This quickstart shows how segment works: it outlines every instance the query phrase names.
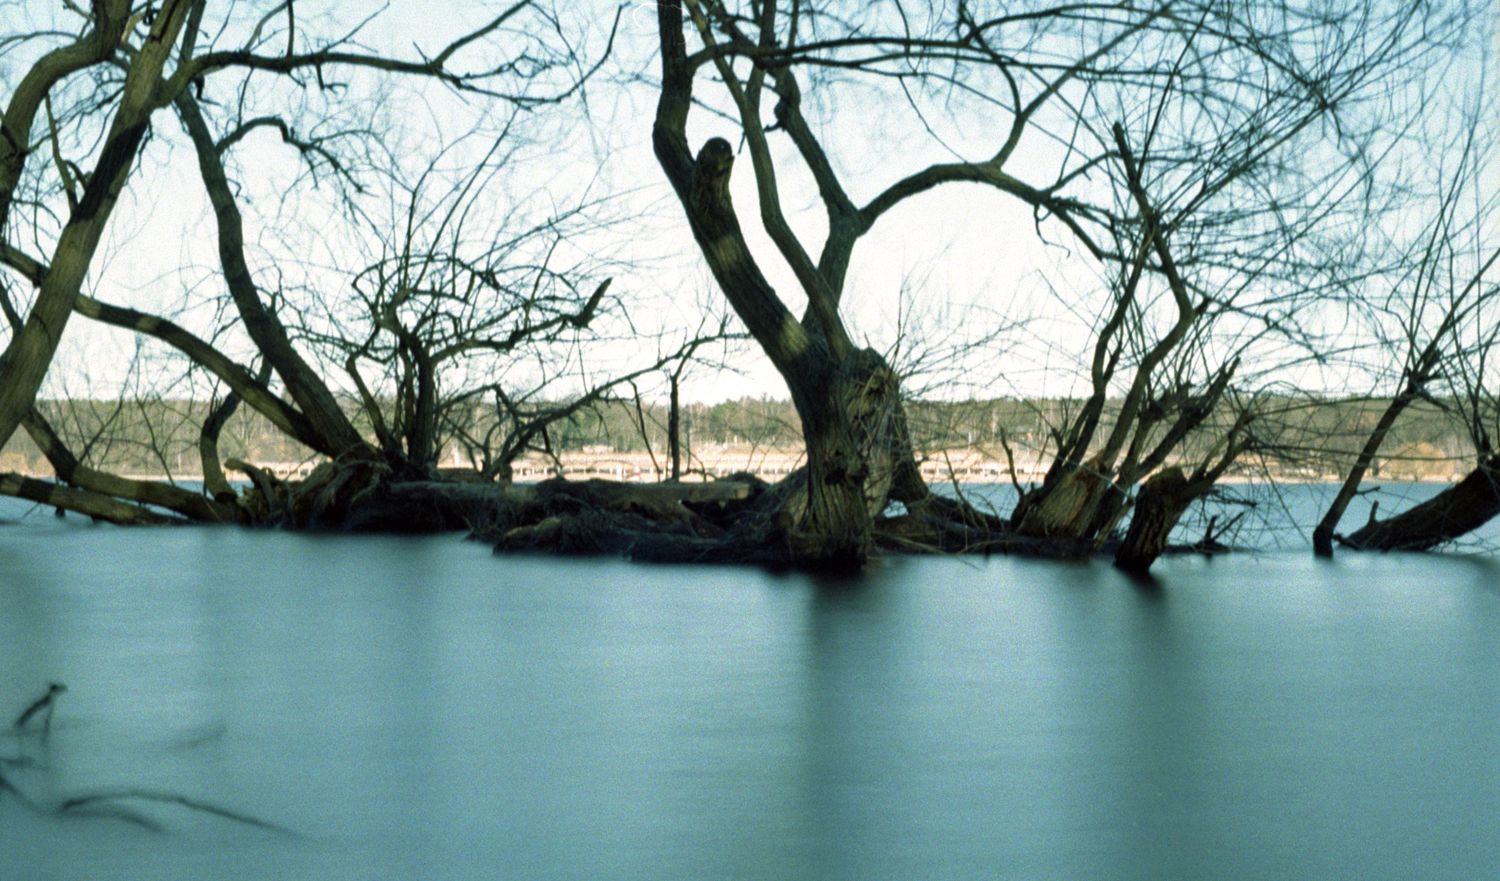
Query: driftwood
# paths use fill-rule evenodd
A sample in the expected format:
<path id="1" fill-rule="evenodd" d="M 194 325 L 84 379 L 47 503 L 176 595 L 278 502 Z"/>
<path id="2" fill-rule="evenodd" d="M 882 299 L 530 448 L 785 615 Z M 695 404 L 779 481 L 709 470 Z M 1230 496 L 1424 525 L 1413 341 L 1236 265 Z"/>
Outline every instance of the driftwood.
<path id="1" fill-rule="evenodd" d="M 1035 536 L 1022 534 L 1004 527 L 995 529 L 971 526 L 951 519 L 926 515 L 908 514 L 899 516 L 883 518 L 877 522 L 876 538 L 881 547 L 903 553 L 996 554 L 1074 560 L 1087 558 L 1100 552 L 1113 550 L 1119 542 L 1108 538 L 1103 542 L 1063 536 Z"/>
<path id="2" fill-rule="evenodd" d="M 351 498 L 343 519 L 336 528 L 356 532 L 414 534 L 467 530 L 491 517 L 497 508 L 510 503 L 510 492 L 493 483 L 434 481 L 382 482 Z"/>
<path id="3" fill-rule="evenodd" d="M 210 522 L 235 522 L 239 517 L 235 508 L 190 490 L 166 482 L 128 479 L 87 467 L 80 462 L 41 414 L 33 407 L 23 420 L 23 426 L 50 464 L 61 483 L 91 494 L 173 511 L 190 520 Z M 157 521 L 148 517 L 142 518 L 134 507 L 121 508 L 101 503 L 96 498 L 63 493 L 56 495 L 57 502 L 48 501 L 61 509 L 78 511 L 110 522 L 151 524 Z"/>
<path id="4" fill-rule="evenodd" d="M 624 556 L 637 561 L 748 564 L 787 567 L 801 564 L 786 517 L 787 498 L 797 498 L 809 473 L 804 467 L 773 486 L 747 474 L 704 484 L 628 484 L 599 480 L 577 482 L 550 480 L 534 486 L 531 497 L 503 511 L 502 518 L 475 530 L 474 537 L 494 544 L 498 552 L 544 550 L 558 553 Z M 1010 554 L 1080 559 L 1100 551 L 1099 542 L 1065 538 L 1025 536 L 1012 532 L 1000 518 L 983 514 L 956 500 L 935 496 L 909 505 L 906 515 L 875 518 L 873 533 L 877 546 L 891 552 Z M 1103 549 L 1112 551 L 1119 542 L 1104 542 Z"/>
<path id="5" fill-rule="evenodd" d="M 474 529 L 475 538 L 494 543 L 498 551 L 545 550 L 568 554 L 606 554 L 659 562 L 731 562 L 775 564 L 791 563 L 784 535 L 764 514 L 781 500 L 768 484 L 748 474 L 708 483 L 676 483 L 634 484 L 600 480 L 574 481 L 551 479 L 512 495 L 512 504 L 496 509 L 494 519 Z"/>
<path id="6" fill-rule="evenodd" d="M 381 460 L 371 457 L 348 457 L 338 461 L 321 463 L 305 480 L 284 481 L 264 470 L 239 460 L 226 460 L 225 467 L 250 476 L 254 488 L 242 494 L 239 503 L 254 523 L 302 529 L 347 529 L 359 510 L 364 499 L 392 482 L 392 469 Z M 403 531 L 434 531 L 416 529 Z"/>

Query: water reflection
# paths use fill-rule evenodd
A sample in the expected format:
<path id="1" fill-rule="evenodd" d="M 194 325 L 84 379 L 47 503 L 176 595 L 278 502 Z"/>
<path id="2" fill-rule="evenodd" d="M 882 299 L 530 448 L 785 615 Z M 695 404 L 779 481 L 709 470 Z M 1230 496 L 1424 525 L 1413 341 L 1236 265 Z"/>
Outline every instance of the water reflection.
<path id="1" fill-rule="evenodd" d="M 39 541 L 0 535 L 0 558 L 25 563 L 0 572 L 0 710 L 17 707 L 51 679 L 69 683 L 48 742 L 10 732 L 0 738 L 0 773 L 44 808 L 78 792 L 149 785 L 293 827 L 299 839 L 177 805 L 133 804 L 170 832 L 163 837 L 118 820 L 65 820 L 0 793 L 0 850 L 25 877 L 612 878 L 853 878 L 1472 877 L 1491 863 L 1500 831 L 1499 608 L 1492 564 L 1462 558 L 1340 557 L 1331 566 L 1300 555 L 1165 561 L 1148 591 L 1105 566 L 1013 560 L 890 560 L 857 580 L 833 581 L 752 571 L 491 557 L 485 548 L 445 539 L 361 539 L 233 532 L 75 529 Z"/>

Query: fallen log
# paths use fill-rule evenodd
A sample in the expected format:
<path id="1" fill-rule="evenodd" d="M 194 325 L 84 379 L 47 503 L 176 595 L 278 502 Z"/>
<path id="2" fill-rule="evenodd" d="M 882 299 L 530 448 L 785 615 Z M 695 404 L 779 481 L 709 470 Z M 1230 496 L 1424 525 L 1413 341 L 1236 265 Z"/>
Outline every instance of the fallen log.
<path id="1" fill-rule="evenodd" d="M 99 520 L 125 525 L 170 525 L 190 522 L 182 518 L 159 513 L 148 508 L 121 501 L 113 497 L 52 482 L 27 477 L 14 473 L 2 473 L 0 477 L 0 494 L 23 498 L 60 509 L 84 514 Z"/>
<path id="2" fill-rule="evenodd" d="M 1466 535 L 1500 514 L 1500 455 L 1483 462 L 1460 481 L 1430 499 L 1394 516 L 1381 520 L 1373 520 L 1355 532 L 1338 540 L 1346 547 L 1358 550 L 1397 550 L 1424 551 Z"/>
<path id="3" fill-rule="evenodd" d="M 240 518 L 236 508 L 207 497 L 202 493 L 160 481 L 127 479 L 83 465 L 41 414 L 34 407 L 23 420 L 23 427 L 51 465 L 59 481 L 74 488 L 121 500 L 173 511 L 191 520 L 215 523 L 234 523 Z"/>
<path id="4" fill-rule="evenodd" d="M 478 526 L 512 520 L 515 511 L 531 496 L 528 490 L 491 483 L 439 480 L 395 482 L 381 484 L 352 499 L 347 508 L 341 529 L 355 532 L 413 534 L 459 531 L 473 532 Z"/>

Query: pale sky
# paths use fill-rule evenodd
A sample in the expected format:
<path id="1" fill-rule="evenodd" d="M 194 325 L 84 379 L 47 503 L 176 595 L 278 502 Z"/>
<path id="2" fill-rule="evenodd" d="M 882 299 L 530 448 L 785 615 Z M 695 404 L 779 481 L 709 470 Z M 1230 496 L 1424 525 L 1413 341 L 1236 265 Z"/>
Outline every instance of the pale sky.
<path id="1" fill-rule="evenodd" d="M 955 184 L 919 196 L 884 216 L 856 249 L 844 309 L 855 338 L 888 352 L 901 340 L 906 355 L 965 344 L 998 333 L 1001 343 L 945 376 L 973 386 L 949 385 L 947 395 L 1082 394 L 1079 366 L 1089 355 L 1088 327 L 1099 319 L 1102 285 L 1056 224 L 1045 227 L 1052 242 L 1038 238 L 1028 207 L 976 185 Z M 628 296 L 635 329 L 679 336 L 695 331 L 704 305 L 725 309 L 649 147 L 655 95 L 648 83 L 625 82 L 633 73 L 651 77 L 657 73 L 655 4 L 640 2 L 624 8 L 614 54 L 587 89 L 588 122 L 577 105 L 534 113 L 536 143 L 519 151 L 512 176 L 495 184 L 498 204 L 518 200 L 532 218 L 572 203 L 584 192 L 613 195 L 607 212 L 627 219 L 573 244 L 576 257 L 604 253 L 616 263 L 614 291 Z M 156 113 L 155 135 L 117 208 L 91 275 L 89 291 L 104 300 L 152 312 L 190 306 L 179 320 L 208 336 L 220 295 L 212 223 L 185 137 L 171 112 Z M 324 292 L 347 289 L 348 274 L 378 250 L 369 231 L 328 213 L 330 188 L 302 189 L 285 208 L 276 196 L 289 188 L 297 169 L 291 149 L 264 133 L 235 147 L 231 176 L 243 188 L 247 241 L 274 257 L 260 265 L 257 279 L 264 288 L 300 280 Z M 857 202 L 928 162 L 952 160 L 951 148 L 975 158 L 993 152 L 996 132 L 968 117 L 943 132 L 946 144 L 933 143 L 899 101 L 844 109 L 823 133 Z M 412 167 L 422 166 L 446 147 L 454 158 L 488 146 L 481 139 L 454 143 L 480 117 L 502 109 L 457 98 L 441 86 L 403 79 L 373 101 L 357 87 L 375 78 L 349 74 L 350 98 L 332 108 L 392 129 L 382 141 Z M 393 2 L 362 34 L 362 42 L 410 58 L 414 42 L 432 54 L 461 29 L 483 21 L 494 4 L 454 4 L 435 16 L 429 3 Z M 131 334 L 102 330 L 75 315 L 45 394 L 81 394 L 81 388 L 119 383 L 119 375 L 98 365 L 123 363 L 139 344 Z M 747 348 L 736 359 L 745 376 L 700 370 L 691 376 L 686 397 L 710 402 L 743 395 L 785 397 L 785 388 L 763 360 Z M 795 284 L 759 225 L 749 159 L 742 150 L 732 189 L 743 225 L 763 269 L 795 312 L 803 306 Z M 779 173 L 784 208 L 810 252 L 820 248 L 824 214 L 801 163 L 784 151 Z M 586 54 L 598 54 L 616 7 L 608 2 L 569 6 L 569 32 Z M 691 117 L 689 135 L 695 145 L 716 134 L 741 145 L 735 126 L 698 108 Z M 600 371 L 634 362 L 647 352 L 636 342 L 604 348 L 590 358 Z M 1040 139 L 1028 139 L 1011 166 L 1023 177 L 1030 161 L 1048 169 L 1056 162 Z M 208 84 L 209 100 L 232 102 L 234 75 L 220 74 Z M 370 7 L 348 1 L 328 16 L 345 30 Z M 0 88 L 13 83 L 23 53 L 11 52 Z M 720 101 L 708 76 L 699 75 L 698 95 Z M 68 16 L 57 3 L 43 11 L 27 3 L 26 15 Z M 307 111 L 311 121 L 325 97 L 309 90 Z M 265 26 L 269 41 L 285 39 L 275 16 Z M 304 33 L 335 29 L 310 19 L 298 22 Z M 316 13 L 313 4 L 297 4 L 299 17 Z M 288 253 L 309 265 L 274 260 Z"/>

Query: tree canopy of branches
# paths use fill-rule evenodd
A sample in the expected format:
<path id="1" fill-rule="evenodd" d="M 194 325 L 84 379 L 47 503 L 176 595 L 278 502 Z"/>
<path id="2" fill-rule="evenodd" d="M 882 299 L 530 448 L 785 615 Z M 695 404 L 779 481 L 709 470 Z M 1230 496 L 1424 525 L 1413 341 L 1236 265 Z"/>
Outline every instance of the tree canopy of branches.
<path id="1" fill-rule="evenodd" d="M 621 8 L 598 20 L 529 0 L 442 22 L 430 41 L 382 40 L 380 13 L 348 26 L 342 11 L 280 1 L 258 10 L 189 1 L 59 3 L 0 40 L 14 83 L 0 132 L 0 301 L 9 337 L 0 362 L 0 444 L 24 427 L 72 494 L 9 477 L 0 488 L 119 521 L 180 517 L 316 525 L 397 524 L 425 504 L 437 526 L 481 519 L 504 545 L 617 549 L 657 559 L 749 560 L 832 569 L 857 568 L 881 548 L 1089 553 L 1109 547 L 1123 569 L 1149 568 L 1184 511 L 1245 456 L 1276 452 L 1264 402 L 1292 370 L 1331 362 L 1319 324 L 1353 314 L 1406 351 L 1393 398 L 1391 418 L 1441 379 L 1482 455 L 1491 455 L 1488 298 L 1494 261 L 1477 220 L 1455 276 L 1457 213 L 1441 210 L 1419 248 L 1393 249 L 1370 234 L 1389 207 L 1420 109 L 1410 96 L 1466 43 L 1474 12 L 1459 4 L 1227 2 L 920 4 L 831 0 L 689 0 L 655 4 L 655 36 L 631 45 L 659 61 L 625 84 L 595 75 L 616 47 Z M 549 429 L 597 405 L 634 397 L 647 376 L 671 387 L 673 415 L 683 370 L 733 330 L 708 307 L 695 328 L 641 340 L 637 318 L 654 307 L 619 277 L 633 269 L 603 243 L 639 233 L 602 148 L 592 174 L 560 159 L 599 104 L 589 91 L 633 88 L 645 77 L 652 91 L 650 147 L 701 258 L 738 322 L 786 383 L 803 437 L 806 465 L 773 487 L 746 478 L 715 490 L 551 488 L 508 508 L 499 489 L 519 455 L 552 447 Z M 1004 323 L 1020 305 L 1022 262 L 1041 252 L 1070 267 L 1045 308 L 1073 316 L 1087 334 L 1048 344 L 1065 353 L 1082 393 L 1027 451 L 1002 434 L 1019 501 L 1003 518 L 931 490 L 918 467 L 898 373 L 857 322 L 893 221 L 945 199 L 996 213 L 984 247 L 931 258 L 998 269 L 985 306 Z M 35 405 L 76 315 L 169 350 L 194 388 L 212 388 L 216 404 L 199 428 L 205 492 L 99 472 Z M 213 235 L 212 255 L 183 248 L 179 265 L 133 286 L 180 288 L 174 310 L 159 295 L 119 302 L 114 266 L 163 258 L 131 240 L 161 214 L 196 212 Z M 249 462 L 219 462 L 218 434 L 243 405 L 325 461 L 305 484 L 291 487 Z M 462 450 L 483 489 L 432 489 L 444 451 Z M 1374 277 L 1414 284 L 1420 299 L 1379 308 L 1363 292 Z M 1014 464 L 1020 452 L 1046 462 L 1042 479 L 1023 487 Z M 1325 544 L 1360 480 L 1359 465 L 1320 534 Z M 625 342 L 628 357 L 602 367 L 592 342 Z M 254 489 L 234 489 L 224 467 L 249 475 Z M 517 169 L 546 165 L 557 165 L 532 184 Z M 1435 188 L 1439 208 L 1460 190 Z"/>
<path id="2" fill-rule="evenodd" d="M 1496 380 L 1490 360 L 1500 329 L 1495 310 L 1495 269 L 1500 263 L 1500 202 L 1491 179 L 1500 160 L 1495 138 L 1500 122 L 1493 103 L 1486 100 L 1487 78 L 1481 67 L 1473 91 L 1454 95 L 1433 82 L 1415 93 L 1429 112 L 1399 146 L 1411 154 L 1400 190 L 1404 203 L 1399 210 L 1378 211 L 1388 245 L 1376 252 L 1384 259 L 1369 277 L 1370 292 L 1356 302 L 1387 369 L 1376 376 L 1394 389 L 1313 534 L 1314 553 L 1331 557 L 1335 539 L 1352 548 L 1424 550 L 1459 538 L 1500 514 L 1500 462 L 1492 440 L 1497 431 Z M 1345 537 L 1335 531 L 1396 423 L 1407 408 L 1420 401 L 1431 402 L 1461 426 L 1473 447 L 1472 468 L 1463 480 L 1421 504 L 1380 521 L 1375 518 Z"/>
<path id="3" fill-rule="evenodd" d="M 685 209 L 694 236 L 728 301 L 786 380 L 805 429 L 809 463 L 803 492 L 789 496 L 785 521 L 796 559 L 844 565 L 867 554 L 887 501 L 900 501 L 924 520 L 923 539 L 936 541 L 958 526 L 1086 546 L 1100 542 L 1126 512 L 1127 492 L 1231 397 L 1241 353 L 1270 334 L 1281 334 L 1328 277 L 1313 233 L 1335 216 L 1358 181 L 1374 135 L 1362 107 L 1395 90 L 1457 24 L 1427 7 L 1355 3 L 1306 9 L 1294 4 L 1155 3 L 1114 5 L 1034 4 L 994 14 L 972 4 L 938 7 L 688 0 L 658 6 L 663 73 L 653 138 L 658 159 Z M 845 285 L 859 240 L 896 206 L 951 183 L 982 186 L 1028 206 L 1040 232 L 1094 259 L 1108 284 L 1087 366 L 1092 394 L 1074 421 L 1056 431 L 1053 467 L 1002 528 L 960 508 L 932 509 L 932 496 L 912 470 L 894 377 L 876 352 L 856 346 L 843 318 Z M 1254 439 L 1250 409 L 1225 424 L 1219 450 L 1190 474 L 1170 474 L 1141 492 L 1158 495 L 1116 559 L 1123 567 L 1144 568 L 1158 554 L 1175 519 Z M 752 255 L 728 189 L 737 151 L 725 137 L 709 137 L 694 154 L 686 130 L 695 105 L 714 112 L 749 157 L 760 221 L 808 306 L 799 320 Z M 788 166 L 813 180 L 827 227 L 820 247 L 796 232 L 783 207 Z M 854 113 L 861 91 L 883 88 L 890 102 L 909 106 L 908 141 Z M 1100 445 L 1104 398 L 1123 393 L 1123 411 Z M 875 165 L 852 187 L 844 168 Z M 1004 230 L 996 244 L 1003 249 L 1019 230 Z"/>
<path id="4" fill-rule="evenodd" d="M 334 462 L 361 462 L 365 490 L 391 478 L 431 477 L 442 441 L 472 428 L 470 416 L 489 392 L 499 412 L 488 423 L 512 428 L 472 451 L 485 460 L 481 476 L 493 477 L 543 438 L 548 425 L 606 397 L 614 387 L 679 362 L 705 339 L 688 340 L 623 373 L 575 383 L 571 396 L 528 405 L 532 391 L 505 386 L 494 359 L 540 346 L 578 346 L 600 314 L 615 308 L 605 263 L 553 260 L 591 205 L 579 204 L 527 218 L 474 219 L 502 201 L 493 184 L 513 173 L 520 146 L 533 143 L 525 122 L 540 109 L 573 100 L 610 50 L 611 29 L 587 53 L 554 9 L 526 0 L 503 7 L 441 45 L 410 49 L 405 58 L 363 47 L 360 36 L 288 2 L 261 13 L 219 12 L 203 1 L 156 4 L 103 1 L 54 13 L 64 26 L 8 35 L 10 61 L 31 60 L 6 109 L 0 152 L 0 262 L 32 291 L 7 284 L 0 300 L 12 332 L 0 369 L 0 442 L 23 425 L 76 494 L 56 503 L 112 519 L 146 522 L 160 517 L 117 501 L 157 504 L 194 519 L 260 519 L 276 512 L 250 510 L 223 479 L 216 436 L 237 405 L 249 405 L 306 448 Z M 173 486 L 128 481 L 87 468 L 32 404 L 73 313 L 165 344 L 229 392 L 203 426 L 203 473 L 211 498 Z M 161 185 L 174 160 L 187 157 L 217 234 L 216 268 L 192 284 L 207 287 L 208 322 L 176 320 L 147 308 L 103 302 L 85 291 L 85 278 L 100 269 L 103 232 L 133 176 Z M 412 160 L 400 152 L 399 106 L 436 106 L 419 91 L 433 84 L 477 120 L 466 134 L 449 134 L 450 148 Z M 258 169 L 236 155 L 267 133 L 292 157 L 289 188 L 266 195 Z M 264 248 L 311 201 L 321 198 L 326 217 L 362 219 L 371 229 L 304 228 L 279 251 Z M 332 238 L 373 239 L 380 254 L 361 270 L 338 265 Z M 387 225 L 375 221 L 381 180 L 407 187 Z M 334 381 L 333 365 L 342 366 L 358 394 L 356 414 Z M 268 475 L 245 462 L 236 465 L 256 479 L 263 509 L 270 504 Z M 348 285 L 359 325 L 329 285 Z M 192 197 L 151 206 L 155 211 L 196 208 Z M 563 365 L 543 363 L 543 383 L 561 381 Z M 25 495 L 51 496 L 51 489 L 22 483 Z M 186 145 L 163 122 L 175 113 Z M 336 522 L 341 513 L 322 505 L 319 519 Z M 334 253 L 332 267 L 316 266 L 320 253 Z M 490 144 L 479 156 L 467 155 L 476 141 Z M 449 188 L 428 201 L 430 187 Z"/>

